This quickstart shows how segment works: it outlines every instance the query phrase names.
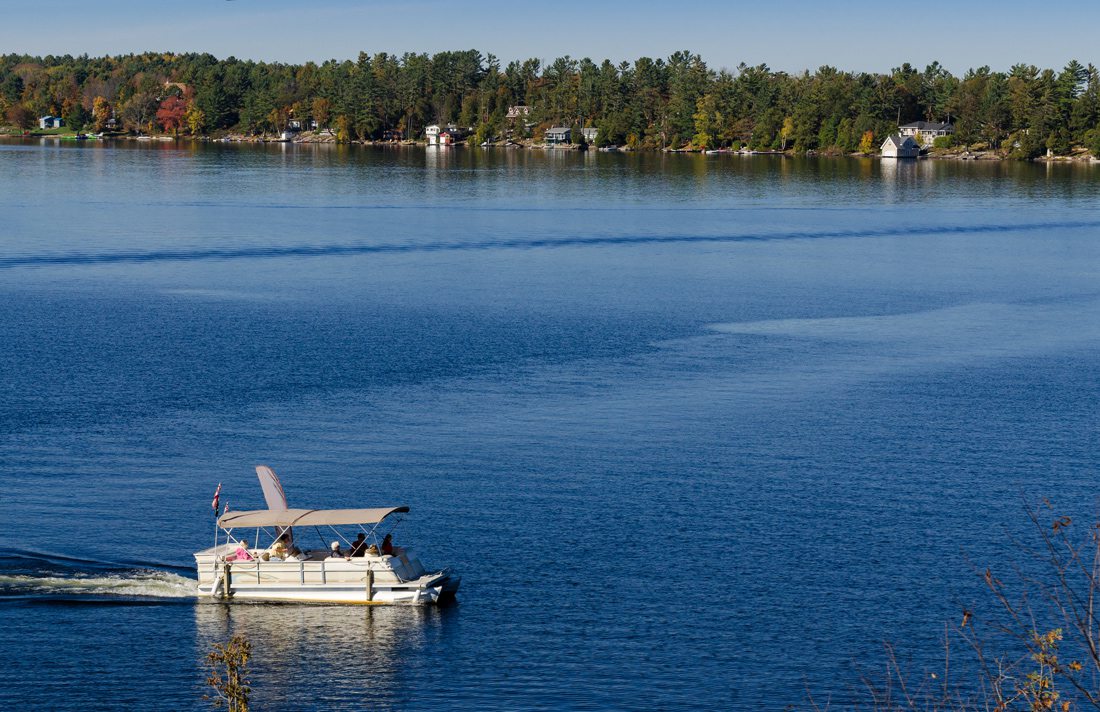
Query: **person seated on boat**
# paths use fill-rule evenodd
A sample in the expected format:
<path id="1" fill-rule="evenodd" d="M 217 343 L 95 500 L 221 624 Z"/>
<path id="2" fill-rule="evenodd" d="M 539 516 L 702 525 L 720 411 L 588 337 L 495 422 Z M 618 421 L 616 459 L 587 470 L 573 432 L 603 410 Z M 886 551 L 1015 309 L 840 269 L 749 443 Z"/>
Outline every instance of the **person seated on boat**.
<path id="1" fill-rule="evenodd" d="M 343 552 L 338 541 L 334 541 L 331 545 L 330 550 L 330 557 L 335 558 L 344 557 L 342 558 L 350 559 L 350 553 Z"/>
<path id="2" fill-rule="evenodd" d="M 392 533 L 387 533 L 383 539 L 381 549 L 381 553 L 384 555 L 394 555 L 394 548 L 392 542 Z"/>
<path id="3" fill-rule="evenodd" d="M 367 544 L 366 543 L 365 534 L 361 531 L 354 542 L 352 541 L 350 555 L 352 557 L 363 557 L 366 551 Z"/>
<path id="4" fill-rule="evenodd" d="M 246 540 L 241 540 L 233 554 L 227 557 L 227 561 L 241 561 L 254 560 L 253 556 L 249 551 L 249 542 Z"/>
<path id="5" fill-rule="evenodd" d="M 287 545 L 282 536 L 273 543 L 273 546 L 266 552 L 270 554 L 271 558 L 280 559 L 285 559 L 287 554 Z"/>

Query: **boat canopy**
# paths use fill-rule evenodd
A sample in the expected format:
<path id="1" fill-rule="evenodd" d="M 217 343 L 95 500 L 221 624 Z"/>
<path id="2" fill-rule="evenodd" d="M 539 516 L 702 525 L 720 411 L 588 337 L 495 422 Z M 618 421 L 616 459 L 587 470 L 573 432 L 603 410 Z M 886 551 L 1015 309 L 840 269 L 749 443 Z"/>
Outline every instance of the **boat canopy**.
<path id="1" fill-rule="evenodd" d="M 389 508 L 318 510 L 314 509 L 301 509 L 230 511 L 219 518 L 218 523 L 221 528 L 228 529 L 239 527 L 287 527 L 328 525 L 333 526 L 357 524 L 376 524 L 392 514 L 409 512 L 407 505 Z"/>

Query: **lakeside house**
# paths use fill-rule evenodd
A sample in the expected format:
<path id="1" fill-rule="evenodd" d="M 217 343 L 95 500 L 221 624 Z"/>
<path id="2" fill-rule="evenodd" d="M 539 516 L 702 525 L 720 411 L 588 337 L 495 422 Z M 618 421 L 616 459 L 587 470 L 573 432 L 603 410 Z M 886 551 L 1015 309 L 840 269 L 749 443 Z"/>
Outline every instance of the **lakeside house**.
<path id="1" fill-rule="evenodd" d="M 454 124 L 447 124 L 444 128 L 437 125 L 430 125 L 425 128 L 425 134 L 429 145 L 451 145 L 466 138 L 471 133 L 471 130 L 458 127 Z"/>
<path id="2" fill-rule="evenodd" d="M 453 134 L 449 133 L 458 129 L 454 124 L 448 124 L 443 127 L 434 124 L 425 127 L 425 134 L 427 139 L 428 145 L 440 145 L 440 135 L 445 132 L 451 135 L 453 142 Z"/>
<path id="3" fill-rule="evenodd" d="M 545 143 L 553 145 L 558 144 L 566 144 L 571 143 L 571 129 L 567 127 L 553 127 L 546 130 L 544 137 Z"/>
<path id="4" fill-rule="evenodd" d="M 899 134 L 904 137 L 911 137 L 924 148 L 931 147 L 936 138 L 949 135 L 955 133 L 955 127 L 949 123 L 918 121 L 899 126 Z"/>
<path id="5" fill-rule="evenodd" d="M 592 127 L 586 127 L 581 129 L 582 136 L 585 142 L 591 144 L 595 143 L 598 133 L 598 128 Z"/>
<path id="6" fill-rule="evenodd" d="M 886 138 L 881 146 L 881 154 L 883 158 L 917 158 L 920 152 L 920 147 L 911 136 L 890 135 Z"/>
<path id="7" fill-rule="evenodd" d="M 39 118 L 39 125 L 40 129 L 56 129 L 64 126 L 64 122 L 62 118 L 56 116 L 48 115 Z"/>
<path id="8" fill-rule="evenodd" d="M 519 105 L 515 106 L 510 106 L 507 111 L 506 116 L 508 120 L 513 121 L 519 118 L 525 118 L 529 116 L 531 109 L 531 107 L 523 105 Z"/>
<path id="9" fill-rule="evenodd" d="M 506 113 L 507 126 L 504 130 L 504 135 L 508 137 L 512 136 L 517 127 L 521 127 L 525 131 L 529 131 L 535 127 L 536 123 L 529 120 L 532 109 L 532 107 L 524 105 L 517 105 L 513 106 L 509 106 Z"/>

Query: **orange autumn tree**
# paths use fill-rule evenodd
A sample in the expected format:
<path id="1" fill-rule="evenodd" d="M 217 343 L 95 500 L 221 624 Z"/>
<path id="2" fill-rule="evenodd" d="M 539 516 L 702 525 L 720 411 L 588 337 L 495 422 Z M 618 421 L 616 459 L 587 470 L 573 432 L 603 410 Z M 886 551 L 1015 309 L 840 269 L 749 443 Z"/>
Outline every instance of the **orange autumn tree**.
<path id="1" fill-rule="evenodd" d="M 94 100 L 92 113 L 94 126 L 95 131 L 100 132 L 104 131 L 107 125 L 108 120 L 112 117 L 112 110 L 110 104 L 106 98 L 102 96 L 96 96 Z"/>
<path id="2" fill-rule="evenodd" d="M 874 150 L 874 133 L 869 130 L 863 133 L 858 149 L 859 152 L 865 154 L 871 154 Z"/>
<path id="3" fill-rule="evenodd" d="M 181 98 L 177 96 L 171 96 L 162 101 L 157 111 L 156 116 L 157 121 L 166 132 L 171 131 L 174 135 L 178 135 L 179 129 L 183 126 L 187 110 L 186 102 Z"/>

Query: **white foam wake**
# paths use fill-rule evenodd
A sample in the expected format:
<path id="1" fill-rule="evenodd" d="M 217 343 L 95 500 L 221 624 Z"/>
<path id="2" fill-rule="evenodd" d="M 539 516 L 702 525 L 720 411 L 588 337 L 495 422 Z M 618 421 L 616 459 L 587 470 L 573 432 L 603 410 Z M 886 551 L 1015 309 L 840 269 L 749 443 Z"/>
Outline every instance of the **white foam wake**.
<path id="1" fill-rule="evenodd" d="M 1100 300 L 1088 298 L 1038 304 L 1012 304 L 976 303 L 912 313 L 870 316 L 772 320 L 708 325 L 711 330 L 724 333 L 790 337 L 869 344 L 880 350 L 885 346 L 891 346 L 900 354 L 931 361 L 954 361 L 986 356 L 998 357 L 1035 355 L 1070 347 L 1094 344 L 1100 340 L 1100 319 L 1095 318 L 1100 306 Z"/>
<path id="2" fill-rule="evenodd" d="M 24 575 L 0 575 L 0 595 L 45 596 L 85 596 L 160 598 L 190 598 L 197 594 L 197 581 L 173 573 L 154 571 L 135 571 L 122 574 L 91 576 L 79 576 L 67 577 Z"/>

